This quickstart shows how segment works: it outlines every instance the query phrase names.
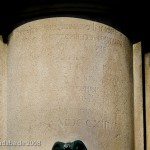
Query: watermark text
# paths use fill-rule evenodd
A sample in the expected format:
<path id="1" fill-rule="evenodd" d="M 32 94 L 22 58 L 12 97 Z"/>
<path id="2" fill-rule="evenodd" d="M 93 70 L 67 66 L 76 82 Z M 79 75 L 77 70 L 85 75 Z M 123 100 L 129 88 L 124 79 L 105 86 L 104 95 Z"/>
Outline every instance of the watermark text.
<path id="1" fill-rule="evenodd" d="M 5 140 L 4 141 L 0 141 L 0 146 L 41 146 L 41 141 L 36 140 L 34 141 L 35 140 L 27 141 L 18 140 L 20 141 L 7 140 L 9 141 Z"/>

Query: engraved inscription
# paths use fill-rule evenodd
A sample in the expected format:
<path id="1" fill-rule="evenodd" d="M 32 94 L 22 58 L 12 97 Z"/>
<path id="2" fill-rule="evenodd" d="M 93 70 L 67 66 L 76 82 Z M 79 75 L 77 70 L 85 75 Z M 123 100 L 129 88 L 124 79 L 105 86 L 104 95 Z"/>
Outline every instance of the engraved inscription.
<path id="1" fill-rule="evenodd" d="M 46 148 L 53 144 L 56 139 L 78 139 L 82 138 L 87 143 L 92 143 L 87 145 L 88 149 L 95 150 L 110 150 L 114 149 L 129 150 L 133 150 L 133 112 L 133 103 L 132 58 L 132 46 L 128 39 L 123 34 L 111 27 L 97 22 L 82 19 L 62 17 L 42 19 L 25 24 L 15 29 L 11 36 L 9 44 L 8 69 L 8 77 L 9 83 L 8 88 L 9 92 L 8 99 L 8 109 L 12 111 L 8 113 L 8 133 L 10 138 L 37 138 L 43 139 L 42 149 Z M 13 131 L 11 124 L 14 125 Z M 95 141 L 94 145 L 91 141 Z"/>
<path id="2" fill-rule="evenodd" d="M 66 118 L 68 119 L 62 118 L 64 119 L 52 120 L 51 123 L 40 123 L 42 124 L 48 126 L 46 127 L 57 126 L 66 126 L 79 127 L 77 126 L 91 128 L 96 128 L 110 130 L 116 130 L 116 123 L 111 122 L 109 121 L 103 120 L 99 119 L 101 120 L 90 119 L 84 120 L 86 119 L 72 119 L 72 118 L 70 119 Z"/>

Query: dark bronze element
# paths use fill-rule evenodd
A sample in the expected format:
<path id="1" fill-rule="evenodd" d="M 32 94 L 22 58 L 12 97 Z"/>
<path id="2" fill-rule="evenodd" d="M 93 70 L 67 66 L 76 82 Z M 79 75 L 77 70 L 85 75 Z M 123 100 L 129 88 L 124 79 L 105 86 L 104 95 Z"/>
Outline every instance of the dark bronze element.
<path id="1" fill-rule="evenodd" d="M 86 146 L 85 145 L 82 141 L 78 140 L 75 140 L 77 141 L 65 143 L 61 142 L 57 142 L 53 145 L 52 150 L 87 150 Z"/>

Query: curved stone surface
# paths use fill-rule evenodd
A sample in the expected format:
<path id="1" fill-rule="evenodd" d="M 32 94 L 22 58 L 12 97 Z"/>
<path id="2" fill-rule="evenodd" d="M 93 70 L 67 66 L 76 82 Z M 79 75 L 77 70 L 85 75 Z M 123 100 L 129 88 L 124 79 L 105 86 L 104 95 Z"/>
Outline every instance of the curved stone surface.
<path id="1" fill-rule="evenodd" d="M 15 29 L 11 34 L 8 49 L 8 102 L 8 129 L 8 139 L 28 141 L 42 142 L 37 144 L 39 146 L 28 146 L 28 150 L 50 150 L 56 141 L 60 141 L 67 142 L 77 140 L 83 141 L 89 150 L 134 150 L 133 127 L 133 87 L 132 46 L 129 40 L 121 33 L 109 26 L 96 22 L 82 19 L 62 17 L 55 18 L 43 19 L 27 23 Z M 12 150 L 27 150 L 26 146 L 19 147 L 15 146 Z M 7 148 L 11 150 L 11 146 Z"/>

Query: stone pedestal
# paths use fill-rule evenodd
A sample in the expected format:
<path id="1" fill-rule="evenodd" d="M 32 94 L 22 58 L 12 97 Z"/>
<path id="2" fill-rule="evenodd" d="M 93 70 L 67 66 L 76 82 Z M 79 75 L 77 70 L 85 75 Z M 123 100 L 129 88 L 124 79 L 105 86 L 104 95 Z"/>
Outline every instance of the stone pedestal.
<path id="1" fill-rule="evenodd" d="M 150 148 L 150 117 L 149 119 L 150 113 L 150 53 L 146 53 L 148 54 L 145 54 L 145 91 L 146 107 L 146 137 L 147 143 L 146 141 L 147 147 L 146 145 L 147 150 L 149 150 Z"/>
<path id="2" fill-rule="evenodd" d="M 134 150 L 133 113 L 133 85 L 132 46 L 129 40 L 123 34 L 111 27 L 97 22 L 82 19 L 62 17 L 58 18 L 43 19 L 27 23 L 15 29 L 11 34 L 8 49 L 8 107 L 7 132 L 8 139 L 38 142 L 42 142 L 32 146 L 8 147 L 8 150 L 39 150 L 50 150 L 56 141 L 68 142 L 73 141 L 78 139 L 84 142 L 88 150 Z"/>
<path id="3" fill-rule="evenodd" d="M 141 42 L 140 42 L 133 45 L 133 64 L 134 72 L 133 70 L 134 78 L 134 124 L 135 142 L 135 150 L 144 150 L 144 135 L 143 128 L 144 130 L 143 121 L 143 93 L 142 72 L 142 55 L 141 46 Z"/>

